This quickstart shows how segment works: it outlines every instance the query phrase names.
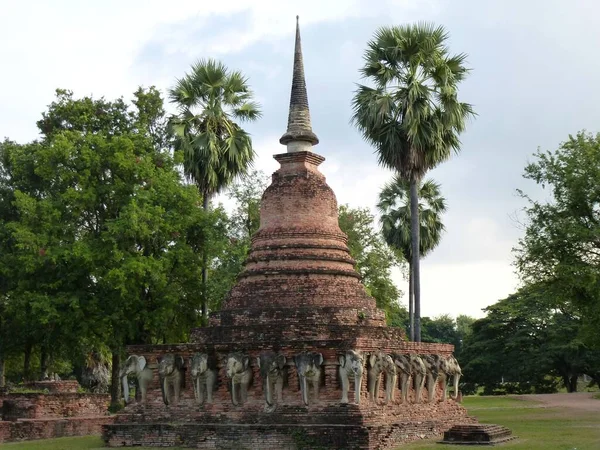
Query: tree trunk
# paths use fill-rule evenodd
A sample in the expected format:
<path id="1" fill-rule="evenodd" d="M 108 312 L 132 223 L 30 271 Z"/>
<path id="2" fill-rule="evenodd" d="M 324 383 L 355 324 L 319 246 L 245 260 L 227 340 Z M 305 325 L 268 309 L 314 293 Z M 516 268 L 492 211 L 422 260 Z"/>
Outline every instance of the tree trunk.
<path id="1" fill-rule="evenodd" d="M 40 351 L 40 380 L 43 380 L 48 378 L 49 377 L 48 370 L 48 363 L 49 357 L 46 345 L 42 345 Z"/>
<path id="2" fill-rule="evenodd" d="M 419 225 L 420 221 L 419 216 L 418 191 L 419 181 L 416 177 L 412 177 L 410 184 L 410 198 L 411 220 L 411 237 L 413 284 L 414 300 L 414 342 L 421 342 L 421 329 L 420 316 L 421 312 L 420 303 L 420 268 L 419 264 L 420 250 L 420 234 Z"/>
<path id="3" fill-rule="evenodd" d="M 410 341 L 414 341 L 415 336 L 414 329 L 414 297 L 413 280 L 412 261 L 409 261 L 409 302 L 408 300 L 409 306 L 409 335 Z"/>
<path id="4" fill-rule="evenodd" d="M 208 316 L 207 305 L 208 301 L 207 294 L 207 271 L 208 257 L 205 247 L 203 250 L 203 265 L 201 277 L 202 289 L 202 302 L 201 307 L 202 321 L 202 325 L 205 326 L 208 324 Z M 206 213 L 209 207 L 209 195 L 205 192 L 203 195 L 203 208 Z"/>
<path id="5" fill-rule="evenodd" d="M 578 389 L 577 383 L 578 379 L 578 375 L 572 375 L 569 381 L 569 385 L 568 392 L 573 393 L 573 392 L 577 392 L 577 387 Z"/>
<path id="6" fill-rule="evenodd" d="M 5 366 L 3 354 L 0 351 L 0 388 L 4 387 L 5 385 Z"/>
<path id="7" fill-rule="evenodd" d="M 29 341 L 25 345 L 24 354 L 23 377 L 25 381 L 31 381 L 31 363 L 32 345 Z"/>
<path id="8" fill-rule="evenodd" d="M 115 410 L 113 409 L 119 404 L 120 400 L 120 381 L 119 377 L 120 371 L 120 352 L 117 350 L 112 350 L 112 359 L 111 382 L 110 390 L 111 400 L 111 409 Z"/>

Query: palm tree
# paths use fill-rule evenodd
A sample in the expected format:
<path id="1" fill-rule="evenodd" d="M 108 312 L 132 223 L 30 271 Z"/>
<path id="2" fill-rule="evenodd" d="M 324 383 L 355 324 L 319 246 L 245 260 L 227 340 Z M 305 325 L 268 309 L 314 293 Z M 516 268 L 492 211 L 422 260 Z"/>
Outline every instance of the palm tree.
<path id="1" fill-rule="evenodd" d="M 400 251 L 409 264 L 409 304 L 410 336 L 411 342 L 415 339 L 414 317 L 413 273 L 411 235 L 410 190 L 410 182 L 396 174 L 391 182 L 387 183 L 379 194 L 379 200 L 377 207 L 381 215 L 380 220 L 382 227 L 382 233 L 387 244 Z M 441 220 L 441 216 L 446 210 L 446 203 L 440 192 L 440 186 L 432 180 L 427 180 L 419 184 L 419 215 L 420 257 L 424 257 L 430 251 L 438 245 L 445 228 Z"/>
<path id="2" fill-rule="evenodd" d="M 177 106 L 178 114 L 171 118 L 170 126 L 174 136 L 177 149 L 183 151 L 184 161 L 184 174 L 192 182 L 196 184 L 203 198 L 203 208 L 207 211 L 211 197 L 225 188 L 238 176 L 246 173 L 251 165 L 255 155 L 250 136 L 237 122 L 254 121 L 261 116 L 259 104 L 253 101 L 253 94 L 248 85 L 247 80 L 240 71 L 229 71 L 223 63 L 211 59 L 201 60 L 192 66 L 191 71 L 181 78 L 169 92 L 171 101 Z M 207 319 L 207 265 L 208 257 L 205 251 L 203 258 L 202 283 L 202 318 L 205 323 Z"/>
<path id="3" fill-rule="evenodd" d="M 375 147 L 380 165 L 393 169 L 410 183 L 412 264 L 413 268 L 415 308 L 415 341 L 420 342 L 420 293 L 418 184 L 426 172 L 451 156 L 452 151 L 458 152 L 460 147 L 459 134 L 464 131 L 466 118 L 474 114 L 471 105 L 459 102 L 457 98 L 457 86 L 466 76 L 468 71 L 463 64 L 466 58 L 466 54 L 450 55 L 445 43 L 448 37 L 443 27 L 435 27 L 429 24 L 419 24 L 379 29 L 368 45 L 361 74 L 374 83 L 374 87 L 359 85 L 353 100 L 353 114 L 352 121 L 367 141 Z"/>

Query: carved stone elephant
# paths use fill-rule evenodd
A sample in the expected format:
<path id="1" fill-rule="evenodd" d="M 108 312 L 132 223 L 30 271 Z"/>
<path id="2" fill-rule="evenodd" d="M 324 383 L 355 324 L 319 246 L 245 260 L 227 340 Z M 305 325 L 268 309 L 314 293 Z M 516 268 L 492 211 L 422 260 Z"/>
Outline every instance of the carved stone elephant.
<path id="1" fill-rule="evenodd" d="M 217 373 L 214 368 L 209 368 L 209 356 L 205 353 L 195 353 L 189 361 L 191 376 L 196 402 L 201 405 L 205 402 L 212 403 L 213 399 L 212 395 L 216 385 Z"/>
<path id="2" fill-rule="evenodd" d="M 400 380 L 401 398 L 401 403 L 408 403 L 408 395 L 410 387 L 409 381 L 412 374 L 412 367 L 410 357 L 409 355 L 393 354 L 392 357 L 396 366 L 397 366 Z"/>
<path id="3" fill-rule="evenodd" d="M 396 384 L 397 374 L 396 366 L 392 358 L 388 355 L 382 352 L 378 352 L 370 355 L 368 361 L 368 386 L 369 396 L 371 401 L 377 401 L 380 384 L 381 374 L 385 372 L 386 384 L 386 391 L 385 402 L 387 403 L 394 400 L 394 389 Z"/>
<path id="4" fill-rule="evenodd" d="M 286 359 L 284 355 L 271 352 L 262 352 L 256 360 L 263 382 L 266 404 L 269 406 L 273 406 L 273 392 L 275 392 L 278 404 L 283 401 L 283 386 L 286 373 L 285 371 Z"/>
<path id="5" fill-rule="evenodd" d="M 246 402 L 247 400 L 248 388 L 252 380 L 252 370 L 250 366 L 250 357 L 239 352 L 229 353 L 227 357 L 226 370 L 227 376 L 230 380 L 231 394 L 231 398 L 233 405 L 237 406 Z"/>
<path id="6" fill-rule="evenodd" d="M 445 358 L 442 357 L 440 368 L 440 374 L 442 381 L 442 386 L 443 390 L 442 397 L 442 401 L 445 401 L 447 393 L 447 384 L 451 377 L 453 381 L 454 392 L 451 398 L 455 401 L 458 397 L 458 386 L 462 373 L 459 363 L 453 355 L 451 355 Z"/>
<path id="7" fill-rule="evenodd" d="M 121 378 L 123 390 L 123 396 L 126 403 L 130 403 L 129 394 L 129 386 L 127 378 L 129 374 L 134 374 L 136 378 L 137 389 L 136 390 L 136 398 L 140 398 L 142 403 L 146 403 L 147 394 L 147 389 L 153 377 L 153 371 L 147 365 L 146 358 L 143 356 L 132 355 L 128 357 L 120 371 L 119 377 Z"/>
<path id="8" fill-rule="evenodd" d="M 421 403 L 421 396 L 424 385 L 427 372 L 425 364 L 422 359 L 422 358 L 415 354 L 409 354 L 408 357 L 410 361 L 411 367 L 411 376 L 413 380 L 415 392 L 415 403 Z"/>
<path id="9" fill-rule="evenodd" d="M 438 355 L 431 355 L 427 354 L 422 356 L 422 359 L 425 364 L 426 368 L 426 383 L 428 394 L 428 402 L 433 402 L 435 397 L 435 393 L 440 372 L 441 361 L 441 357 Z"/>
<path id="10" fill-rule="evenodd" d="M 180 355 L 168 354 L 157 358 L 158 362 L 158 371 L 162 395 L 165 405 L 176 404 L 180 397 L 181 390 L 184 386 L 185 379 L 184 374 L 184 359 Z"/>
<path id="11" fill-rule="evenodd" d="M 312 385 L 314 393 L 314 400 L 318 398 L 319 389 L 321 378 L 321 366 L 324 360 L 322 353 L 312 352 L 303 352 L 295 355 L 294 360 L 298 376 L 303 403 L 308 406 L 309 402 L 309 398 L 308 381 Z"/>
<path id="12" fill-rule="evenodd" d="M 360 404 L 362 380 L 364 361 L 361 354 L 352 350 L 348 350 L 343 354 L 338 356 L 339 366 L 339 371 L 342 387 L 342 396 L 341 403 L 348 403 L 349 382 L 351 377 L 354 379 L 354 389 L 355 403 Z"/>

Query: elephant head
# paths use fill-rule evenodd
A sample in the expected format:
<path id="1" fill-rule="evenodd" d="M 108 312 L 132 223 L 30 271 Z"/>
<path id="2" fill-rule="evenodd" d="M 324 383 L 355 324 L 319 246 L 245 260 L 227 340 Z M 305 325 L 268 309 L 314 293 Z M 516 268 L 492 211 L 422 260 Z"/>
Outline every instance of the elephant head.
<path id="1" fill-rule="evenodd" d="M 166 405 L 177 402 L 179 398 L 180 390 L 183 387 L 184 381 L 183 369 L 185 364 L 182 356 L 172 354 L 168 354 L 157 358 L 158 362 L 158 370 L 163 400 Z M 173 397 L 170 396 L 170 388 L 173 387 Z"/>
<path id="2" fill-rule="evenodd" d="M 250 367 L 250 356 L 237 352 L 228 354 L 226 368 L 227 377 L 230 378 L 231 386 L 231 397 L 232 403 L 236 406 L 246 401 L 248 387 L 252 378 L 252 370 Z M 237 389 L 238 385 L 240 389 L 240 399 L 238 399 Z"/>
<path id="3" fill-rule="evenodd" d="M 427 385 L 428 395 L 428 401 L 431 402 L 434 400 L 435 394 L 438 378 L 440 374 L 441 362 L 442 358 L 438 355 L 434 355 L 429 354 L 421 356 L 426 368 Z"/>
<path id="4" fill-rule="evenodd" d="M 361 354 L 353 350 L 349 350 L 338 356 L 339 370 L 342 387 L 342 403 L 348 403 L 348 399 L 349 381 L 350 377 L 354 377 L 355 401 L 356 405 L 360 403 L 362 380 L 364 361 Z"/>
<path id="5" fill-rule="evenodd" d="M 392 358 L 388 355 L 382 352 L 377 352 L 370 355 L 368 362 L 369 367 L 368 372 L 368 388 L 371 401 L 377 401 L 378 396 L 381 374 L 385 372 L 386 380 L 386 395 L 385 399 L 386 403 L 393 400 L 394 394 L 394 389 L 396 382 L 396 367 Z"/>
<path id="6" fill-rule="evenodd" d="M 212 403 L 212 394 L 216 380 L 216 370 L 209 368 L 209 356 L 205 353 L 195 353 L 190 360 L 190 369 L 196 401 L 200 404 L 204 403 L 205 398 L 204 394 L 206 393 L 208 403 Z"/>
<path id="7" fill-rule="evenodd" d="M 256 360 L 258 366 L 260 370 L 261 377 L 263 381 L 265 396 L 265 400 L 268 406 L 273 406 L 273 389 L 275 389 L 278 401 L 282 402 L 282 392 L 284 379 L 285 375 L 284 371 L 287 360 L 285 356 L 281 354 L 277 354 L 273 352 L 263 352 Z"/>
<path id="8" fill-rule="evenodd" d="M 315 395 L 315 398 L 318 397 L 319 386 L 321 377 L 321 366 L 324 360 L 322 353 L 312 352 L 302 352 L 294 356 L 294 362 L 296 367 L 303 401 L 305 405 L 309 405 L 308 380 L 312 384 Z"/>
<path id="9" fill-rule="evenodd" d="M 144 401 L 145 403 L 147 387 L 151 380 L 153 374 L 151 369 L 147 366 L 147 362 L 145 356 L 132 355 L 127 358 L 121 369 L 119 376 L 121 379 L 123 390 L 123 396 L 126 403 L 130 403 L 129 394 L 129 386 L 127 378 L 129 374 L 135 374 L 137 385 L 139 389 L 139 394 L 143 403 Z"/>
<path id="10" fill-rule="evenodd" d="M 462 377 L 462 372 L 459 363 L 453 355 L 451 355 L 445 358 L 441 357 L 440 369 L 440 373 L 442 378 L 443 386 L 442 401 L 446 400 L 447 382 L 451 377 L 453 380 L 454 393 L 451 398 L 455 401 L 458 397 L 458 386 L 461 375 Z"/>

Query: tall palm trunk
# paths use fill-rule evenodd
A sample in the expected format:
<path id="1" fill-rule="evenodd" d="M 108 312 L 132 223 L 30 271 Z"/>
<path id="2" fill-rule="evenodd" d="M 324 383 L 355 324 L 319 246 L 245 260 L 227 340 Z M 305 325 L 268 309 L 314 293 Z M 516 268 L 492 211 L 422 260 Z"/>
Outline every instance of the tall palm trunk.
<path id="1" fill-rule="evenodd" d="M 409 333 L 410 341 L 414 341 L 415 336 L 414 329 L 414 285 L 412 265 L 412 261 L 409 261 L 409 302 L 408 300 L 409 306 Z"/>
<path id="2" fill-rule="evenodd" d="M 206 246 L 204 246 L 203 255 L 203 265 L 201 277 L 202 289 L 202 303 L 201 305 L 202 325 L 205 326 L 208 324 L 208 318 L 207 305 L 208 301 L 207 294 L 207 272 L 208 256 L 206 250 Z M 203 208 L 206 213 L 209 208 L 210 197 L 207 192 L 203 192 Z"/>
<path id="3" fill-rule="evenodd" d="M 412 264 L 414 303 L 414 342 L 421 342 L 420 306 L 420 270 L 419 261 L 420 253 L 419 214 L 418 193 L 419 181 L 417 177 L 411 177 L 410 188 L 411 229 Z"/>
<path id="4" fill-rule="evenodd" d="M 1 388 L 5 386 L 5 366 L 3 354 L 2 354 L 0 350 L 0 388 Z"/>
<path id="5" fill-rule="evenodd" d="M 112 350 L 112 359 L 111 382 L 110 390 L 111 400 L 111 408 L 115 409 L 119 403 L 120 399 L 120 381 L 119 377 L 120 373 L 120 354 L 118 350 Z"/>

